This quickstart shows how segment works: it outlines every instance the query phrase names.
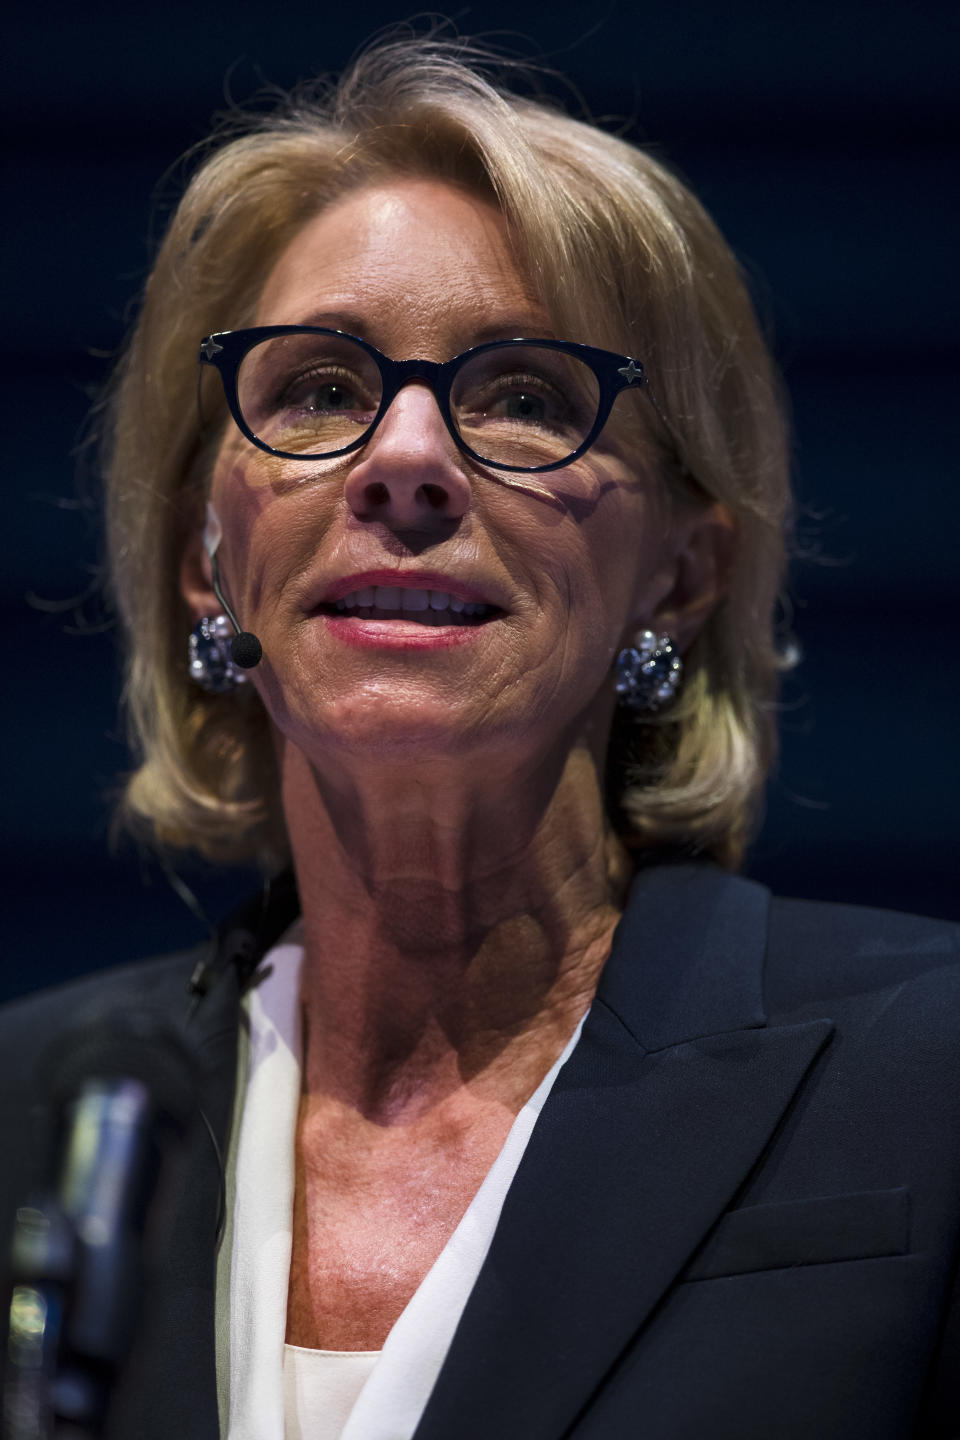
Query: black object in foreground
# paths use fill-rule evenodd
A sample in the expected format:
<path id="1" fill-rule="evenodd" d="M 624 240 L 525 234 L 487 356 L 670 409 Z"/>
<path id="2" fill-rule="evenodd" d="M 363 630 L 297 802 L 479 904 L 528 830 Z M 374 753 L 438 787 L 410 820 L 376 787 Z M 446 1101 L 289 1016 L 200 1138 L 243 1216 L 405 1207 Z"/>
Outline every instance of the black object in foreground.
<path id="1" fill-rule="evenodd" d="M 196 1063 L 179 1035 L 147 1016 L 107 1016 L 68 1034 L 41 1063 L 47 1096 L 58 1122 L 52 1185 L 18 1208 L 13 1244 L 3 1399 L 3 1440 L 85 1440 L 102 1435 L 112 1389 L 130 1350 L 136 1327 L 144 1235 L 167 1157 L 197 1111 Z"/>

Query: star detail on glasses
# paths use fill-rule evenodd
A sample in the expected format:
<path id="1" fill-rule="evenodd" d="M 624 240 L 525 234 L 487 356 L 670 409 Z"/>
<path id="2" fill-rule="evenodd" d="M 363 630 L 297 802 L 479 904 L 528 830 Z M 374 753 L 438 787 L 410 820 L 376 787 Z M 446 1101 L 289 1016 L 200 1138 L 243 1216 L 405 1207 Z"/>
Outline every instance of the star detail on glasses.
<path id="1" fill-rule="evenodd" d="M 629 385 L 643 379 L 643 369 L 631 358 L 626 366 L 619 368 L 617 373 L 624 377 L 624 378 Z"/>
<path id="2" fill-rule="evenodd" d="M 212 356 L 222 351 L 223 347 L 215 341 L 212 337 L 207 337 L 200 347 L 200 352 L 206 360 L 211 360 Z"/>

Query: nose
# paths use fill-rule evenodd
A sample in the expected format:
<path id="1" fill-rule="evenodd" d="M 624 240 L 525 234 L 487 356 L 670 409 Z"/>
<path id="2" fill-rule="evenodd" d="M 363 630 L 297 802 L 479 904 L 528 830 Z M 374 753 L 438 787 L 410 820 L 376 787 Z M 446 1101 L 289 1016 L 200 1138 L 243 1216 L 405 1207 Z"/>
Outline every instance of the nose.
<path id="1" fill-rule="evenodd" d="M 426 384 L 413 382 L 402 387 L 350 473 L 344 490 L 347 501 L 357 518 L 381 520 L 405 528 L 415 528 L 445 520 L 459 519 L 469 507 L 472 487 L 461 465 L 460 454 L 445 425 L 435 398 Z"/>

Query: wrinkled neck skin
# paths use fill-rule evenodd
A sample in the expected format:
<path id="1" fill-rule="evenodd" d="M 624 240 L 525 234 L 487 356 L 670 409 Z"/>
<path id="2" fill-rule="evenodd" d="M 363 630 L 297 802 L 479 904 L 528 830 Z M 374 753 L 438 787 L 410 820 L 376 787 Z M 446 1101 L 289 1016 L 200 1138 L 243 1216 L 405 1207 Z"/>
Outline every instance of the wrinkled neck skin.
<path id="1" fill-rule="evenodd" d="M 389 763 L 322 769 L 292 743 L 277 741 L 285 809 L 302 904 L 305 953 L 303 983 L 306 1099 L 328 1109 L 353 1112 L 378 1126 L 409 1125 L 471 1102 L 518 1112 L 562 1051 L 592 999 L 629 883 L 630 861 L 606 823 L 597 746 L 583 740 L 525 773 L 444 758 L 432 766 Z"/>

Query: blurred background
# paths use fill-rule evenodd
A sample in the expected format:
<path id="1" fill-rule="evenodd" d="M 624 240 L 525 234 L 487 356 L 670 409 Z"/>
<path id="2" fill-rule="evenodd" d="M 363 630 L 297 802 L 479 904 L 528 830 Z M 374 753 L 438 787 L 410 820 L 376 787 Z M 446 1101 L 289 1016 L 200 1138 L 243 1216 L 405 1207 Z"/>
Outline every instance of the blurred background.
<path id="1" fill-rule="evenodd" d="M 793 400 L 801 550 L 790 577 L 794 630 L 806 657 L 783 691 L 782 756 L 747 872 L 784 893 L 960 917 L 957 857 L 958 599 L 956 168 L 958 25 L 956 5 L 810 0 L 802 6 L 746 0 L 600 0 L 593 6 L 506 0 L 447 11 L 459 29 L 565 72 L 593 116 L 656 148 L 705 201 L 746 267 Z M 340 69 L 373 32 L 412 13 L 388 4 L 328 8 L 301 0 L 69 5 L 56 0 L 9 17 L 5 84 L 6 302 L 0 349 L 8 416 L 5 551 L 0 590 L 7 654 L 4 873 L 8 948 L 0 976 L 0 997 L 198 940 L 204 931 L 150 858 L 108 846 L 109 803 L 128 760 L 120 711 L 116 641 L 99 602 L 73 603 L 95 586 L 100 554 L 94 486 L 77 481 L 77 448 L 90 399 L 108 375 L 171 197 L 187 172 L 177 158 L 205 136 L 212 113 L 261 89 Z M 188 862 L 178 867 L 214 921 L 256 882 L 249 873 L 214 874 Z"/>

